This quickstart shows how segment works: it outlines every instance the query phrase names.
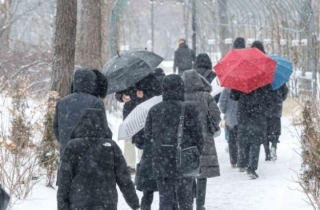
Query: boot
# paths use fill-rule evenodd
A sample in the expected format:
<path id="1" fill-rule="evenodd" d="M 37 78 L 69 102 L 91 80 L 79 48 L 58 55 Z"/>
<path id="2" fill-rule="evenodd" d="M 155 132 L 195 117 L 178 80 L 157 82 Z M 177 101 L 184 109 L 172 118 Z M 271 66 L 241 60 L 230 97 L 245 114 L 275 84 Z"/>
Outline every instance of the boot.
<path id="1" fill-rule="evenodd" d="M 265 161 L 270 161 L 271 159 L 270 153 L 269 142 L 267 142 L 263 144 L 264 146 L 266 158 Z"/>
<path id="2" fill-rule="evenodd" d="M 205 210 L 205 207 L 201 205 L 202 206 L 197 206 L 196 210 Z"/>

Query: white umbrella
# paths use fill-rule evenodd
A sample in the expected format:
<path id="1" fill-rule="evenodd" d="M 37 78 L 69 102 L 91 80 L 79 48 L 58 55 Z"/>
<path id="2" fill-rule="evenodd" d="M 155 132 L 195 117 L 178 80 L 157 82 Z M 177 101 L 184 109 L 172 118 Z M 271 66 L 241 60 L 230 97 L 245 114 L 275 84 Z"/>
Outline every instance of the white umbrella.
<path id="1" fill-rule="evenodd" d="M 222 92 L 222 91 L 224 88 L 220 86 L 220 83 L 218 77 L 215 77 L 213 81 L 211 83 L 212 89 L 211 94 L 213 97 L 217 95 Z"/>
<path id="2" fill-rule="evenodd" d="M 118 134 L 118 140 L 128 140 L 130 139 L 143 128 L 144 128 L 147 116 L 150 109 L 155 105 L 161 102 L 162 102 L 162 96 L 156 96 L 140 104 L 126 117 L 124 121 L 120 124 Z"/>

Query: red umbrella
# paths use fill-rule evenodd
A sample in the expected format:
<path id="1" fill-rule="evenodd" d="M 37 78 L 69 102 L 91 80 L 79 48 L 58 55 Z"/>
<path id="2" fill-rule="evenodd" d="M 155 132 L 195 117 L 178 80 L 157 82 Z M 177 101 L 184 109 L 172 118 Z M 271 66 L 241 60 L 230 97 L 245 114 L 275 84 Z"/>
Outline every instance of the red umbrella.
<path id="1" fill-rule="evenodd" d="M 266 85 L 272 83 L 274 76 L 275 68 L 277 64 L 276 62 L 256 48 L 248 48 L 246 49 L 235 49 L 228 52 L 214 67 L 214 69 L 219 79 L 221 86 L 230 88 L 238 90 L 245 93 L 249 93 L 254 90 Z"/>

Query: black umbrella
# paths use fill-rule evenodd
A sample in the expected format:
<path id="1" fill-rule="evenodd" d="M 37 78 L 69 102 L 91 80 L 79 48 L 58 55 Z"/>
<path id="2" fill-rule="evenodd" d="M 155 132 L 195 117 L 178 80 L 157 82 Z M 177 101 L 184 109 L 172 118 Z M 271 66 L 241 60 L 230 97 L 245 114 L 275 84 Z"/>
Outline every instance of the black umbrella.
<path id="1" fill-rule="evenodd" d="M 108 89 L 107 94 L 109 94 L 127 89 L 127 88 L 132 86 L 150 74 L 163 60 L 163 58 L 156 54 L 152 52 L 148 51 L 126 51 L 120 55 L 116 56 L 109 61 L 102 69 L 102 73 L 104 73 L 108 80 Z"/>

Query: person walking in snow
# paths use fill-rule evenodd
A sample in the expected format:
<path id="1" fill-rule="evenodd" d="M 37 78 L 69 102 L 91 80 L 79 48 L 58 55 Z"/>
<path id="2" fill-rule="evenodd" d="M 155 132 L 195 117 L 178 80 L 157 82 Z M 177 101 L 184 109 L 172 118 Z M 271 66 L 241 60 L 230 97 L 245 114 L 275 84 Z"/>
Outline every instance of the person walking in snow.
<path id="1" fill-rule="evenodd" d="M 189 177 L 183 177 L 183 175 L 177 164 L 177 155 L 178 133 L 178 129 L 182 107 L 185 106 L 184 125 L 183 129 L 182 148 L 187 148 L 195 146 L 201 151 L 203 147 L 203 138 L 201 128 L 201 123 L 199 122 L 197 110 L 193 105 L 186 103 L 184 105 L 184 83 L 180 76 L 172 74 L 164 77 L 162 84 L 162 91 L 163 101 L 150 109 L 147 118 L 144 131 L 145 131 L 146 143 L 148 145 L 152 145 L 152 157 L 153 175 L 156 179 L 160 197 L 160 210 L 172 210 L 175 206 L 175 196 L 177 199 L 178 205 L 180 210 L 192 210 L 193 196 L 192 192 L 193 178 Z"/>
<path id="2" fill-rule="evenodd" d="M 102 113 L 104 118 L 106 119 L 106 113 L 103 101 L 100 99 L 106 97 L 107 87 L 107 80 L 103 74 L 97 70 L 93 70 L 85 68 L 75 70 L 72 88 L 72 93 L 62 98 L 57 102 L 56 107 L 53 124 L 53 129 L 55 136 L 59 143 L 60 147 L 60 158 L 67 144 L 70 139 L 71 133 L 75 125 L 78 121 L 83 111 L 88 108 L 93 108 L 100 109 Z M 108 126 L 106 132 L 112 137 L 112 133 Z"/>
<path id="3" fill-rule="evenodd" d="M 220 96 L 219 106 L 220 110 L 224 115 L 225 121 L 225 125 L 227 128 L 229 132 L 229 136 L 228 141 L 230 162 L 232 167 L 236 169 L 238 162 L 238 149 L 239 151 L 238 144 L 238 138 L 237 133 L 238 129 L 237 128 L 238 124 L 237 115 L 237 110 L 238 108 L 237 101 L 232 100 L 230 97 L 231 89 L 225 87 Z"/>
<path id="4" fill-rule="evenodd" d="M 180 75 L 181 76 L 185 70 L 191 70 L 193 67 L 193 63 L 195 60 L 195 56 L 196 58 L 194 51 L 188 47 L 188 46 L 185 39 L 180 39 L 179 42 L 179 48 L 175 51 L 174 56 L 173 73 L 176 73 L 176 69 L 178 68 L 178 75 Z"/>
<path id="5" fill-rule="evenodd" d="M 139 209 L 139 200 L 137 195 L 129 172 L 121 151 L 117 144 L 111 138 L 106 118 L 102 110 L 98 109 L 89 108 L 84 110 L 81 116 L 73 130 L 71 135 L 71 139 L 68 143 L 62 156 L 58 179 L 59 186 L 57 194 L 58 210 L 75 210 L 79 209 L 102 210 L 117 210 L 117 206 L 118 198 L 116 184 L 119 187 L 126 201 L 131 208 L 135 210 Z"/>
<path id="6" fill-rule="evenodd" d="M 185 84 L 184 88 L 185 92 L 185 102 L 191 104 L 195 106 L 198 112 L 197 116 L 201 125 L 202 130 L 202 134 L 204 141 L 203 145 L 203 149 L 201 153 L 200 164 L 200 175 L 197 179 L 196 192 L 196 202 L 197 210 L 205 210 L 205 200 L 206 194 L 207 178 L 210 178 L 220 176 L 220 172 L 217 154 L 214 140 L 213 135 L 209 130 L 208 121 L 208 112 L 215 122 L 219 125 L 221 119 L 219 109 L 210 93 L 212 88 L 205 78 L 199 75 L 196 71 L 192 70 L 188 70 L 183 73 L 182 78 Z"/>
<path id="7" fill-rule="evenodd" d="M 152 169 L 152 157 L 153 157 L 151 141 L 146 139 L 143 129 L 134 135 L 132 139 L 134 143 L 137 148 L 143 151 L 142 156 L 137 168 L 136 179 L 136 186 L 137 190 L 142 191 L 143 195 L 141 199 L 141 210 L 151 210 L 151 206 L 153 201 L 154 192 L 158 190 L 156 181 L 153 176 Z M 160 79 L 156 77 L 156 74 L 151 74 L 144 79 L 136 84 L 137 91 L 141 91 L 139 94 L 143 101 L 145 101 L 155 96 L 158 96 L 162 94 Z"/>
<path id="8" fill-rule="evenodd" d="M 260 145 L 266 141 L 267 137 L 267 125 L 268 101 L 269 93 L 271 89 L 271 85 L 266 85 L 251 92 L 247 94 L 236 90 L 231 90 L 230 97 L 234 100 L 238 101 L 238 110 L 237 114 L 238 118 L 238 135 L 240 159 L 238 160 L 238 164 L 240 172 L 244 172 L 247 167 L 247 172 L 249 176 L 253 179 L 259 178 L 256 172 L 258 166 L 260 150 Z"/>
<path id="9" fill-rule="evenodd" d="M 279 138 L 281 134 L 281 126 L 282 108 L 284 100 L 286 100 L 288 93 L 288 88 L 286 84 L 283 84 L 279 89 L 275 90 L 270 90 L 269 95 L 269 105 L 269 110 L 267 116 L 267 140 L 264 144 L 264 147 L 266 155 L 266 161 L 271 160 L 275 161 L 277 158 L 277 145 L 279 142 Z M 271 144 L 271 151 L 270 148 L 270 142 Z"/>

